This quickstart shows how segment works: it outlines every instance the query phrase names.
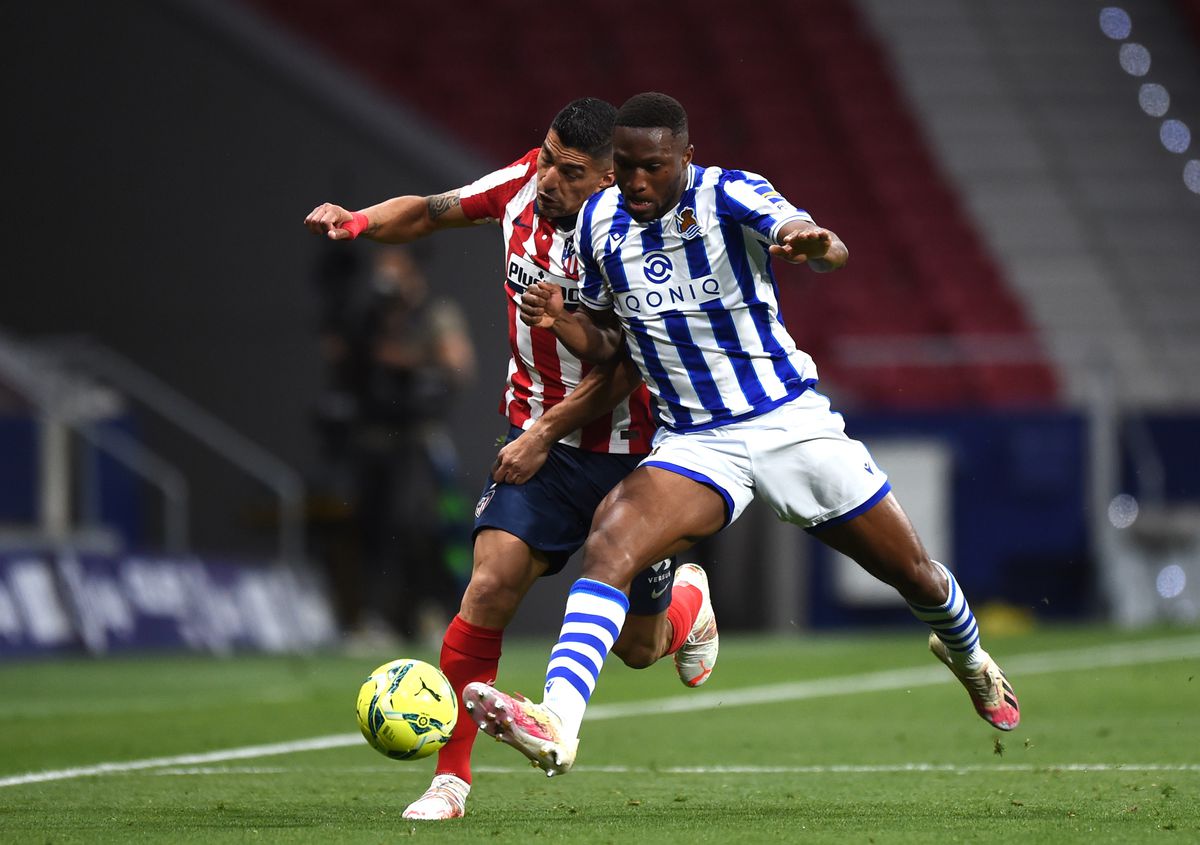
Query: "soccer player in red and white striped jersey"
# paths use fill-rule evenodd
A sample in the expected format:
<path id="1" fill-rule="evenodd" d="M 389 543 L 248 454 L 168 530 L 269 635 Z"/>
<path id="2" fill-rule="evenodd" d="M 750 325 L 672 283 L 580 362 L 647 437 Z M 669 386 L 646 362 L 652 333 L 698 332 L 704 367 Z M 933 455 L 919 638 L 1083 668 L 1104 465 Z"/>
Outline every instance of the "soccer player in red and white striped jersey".
<path id="1" fill-rule="evenodd" d="M 578 302 L 578 262 L 573 252 L 574 215 L 569 213 L 577 193 L 589 186 L 586 156 L 565 146 L 553 130 L 542 149 L 532 150 L 516 162 L 459 190 L 460 211 L 470 220 L 495 220 L 501 225 L 506 249 L 506 282 L 510 357 L 507 388 L 501 410 L 514 426 L 523 429 L 571 393 L 591 368 L 560 345 L 553 333 L 526 325 L 517 317 L 519 297 L 530 283 L 544 281 L 560 285 L 570 303 Z M 559 441 L 594 452 L 646 454 L 653 431 L 645 385 L 641 385 L 615 408 Z M 555 184 L 539 176 L 539 161 L 557 168 L 562 189 L 555 190 Z"/>
<path id="2" fill-rule="evenodd" d="M 471 681 L 494 682 L 503 631 L 536 578 L 557 572 L 583 543 L 598 503 L 649 451 L 654 430 L 647 392 L 628 358 L 599 366 L 586 365 L 562 346 L 550 330 L 527 326 L 518 316 L 521 295 L 530 284 L 547 281 L 561 286 L 569 308 L 578 303 L 578 264 L 572 246 L 577 213 L 591 195 L 613 183 L 611 138 L 616 109 L 601 100 L 586 97 L 569 104 L 558 113 L 540 148 L 460 189 L 429 197 L 400 196 L 356 212 L 328 203 L 316 207 L 304 221 L 309 230 L 336 240 L 361 237 L 400 244 L 446 229 L 486 222 L 500 224 L 505 248 L 504 284 L 511 356 L 502 410 L 511 427 L 476 509 L 473 573 L 459 608 L 444 637 L 440 665 L 458 693 Z M 629 614 L 612 651 L 637 669 L 673 653 L 682 681 L 693 687 L 708 677 L 694 672 L 696 648 L 715 658 L 716 629 L 703 570 L 687 563 L 674 574 L 669 560 L 651 566 L 635 578 L 628 595 Z M 449 743 L 439 752 L 437 771 L 430 789 L 404 811 L 407 819 L 443 819 L 463 816 L 471 779 L 469 755 L 478 730 L 464 712 Z"/>

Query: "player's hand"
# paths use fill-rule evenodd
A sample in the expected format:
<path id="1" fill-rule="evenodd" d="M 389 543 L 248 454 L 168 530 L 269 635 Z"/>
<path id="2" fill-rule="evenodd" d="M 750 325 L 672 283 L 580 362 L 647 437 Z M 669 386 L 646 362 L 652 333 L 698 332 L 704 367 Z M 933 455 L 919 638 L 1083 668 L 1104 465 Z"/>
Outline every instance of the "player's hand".
<path id="1" fill-rule="evenodd" d="M 499 451 L 491 473 L 493 480 L 498 483 L 523 484 L 535 475 L 546 462 L 551 444 L 528 432 L 508 443 Z"/>
<path id="2" fill-rule="evenodd" d="M 330 203 L 323 203 L 311 211 L 304 221 L 306 227 L 315 234 L 324 235 L 333 240 L 347 240 L 355 237 L 352 232 L 344 228 L 344 224 L 354 219 L 351 212 L 344 208 Z"/>
<path id="3" fill-rule="evenodd" d="M 833 240 L 833 234 L 826 229 L 815 227 L 792 232 L 785 236 L 780 244 L 769 246 L 770 255 L 792 263 L 800 264 L 812 259 L 824 258 L 828 252 Z"/>
<path id="4" fill-rule="evenodd" d="M 520 317 L 524 323 L 531 326 L 549 328 L 564 311 L 563 294 L 561 287 L 555 284 L 544 282 L 539 282 L 529 286 L 522 295 L 520 305 Z"/>

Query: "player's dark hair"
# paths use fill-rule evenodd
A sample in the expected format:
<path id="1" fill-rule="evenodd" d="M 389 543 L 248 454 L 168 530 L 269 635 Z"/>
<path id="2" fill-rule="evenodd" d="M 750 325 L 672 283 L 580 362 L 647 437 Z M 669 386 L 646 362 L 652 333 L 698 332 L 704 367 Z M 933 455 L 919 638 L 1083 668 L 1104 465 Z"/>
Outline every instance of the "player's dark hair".
<path id="1" fill-rule="evenodd" d="M 596 160 L 605 160 L 612 157 L 612 133 L 616 112 L 615 107 L 606 101 L 590 97 L 584 97 L 571 102 L 558 113 L 551 126 L 564 146 L 584 153 Z"/>
<path id="2" fill-rule="evenodd" d="M 674 136 L 686 140 L 688 129 L 687 115 L 682 105 L 670 95 L 654 92 L 646 92 L 631 97 L 618 109 L 615 122 L 617 126 L 637 128 L 665 128 L 671 131 Z"/>

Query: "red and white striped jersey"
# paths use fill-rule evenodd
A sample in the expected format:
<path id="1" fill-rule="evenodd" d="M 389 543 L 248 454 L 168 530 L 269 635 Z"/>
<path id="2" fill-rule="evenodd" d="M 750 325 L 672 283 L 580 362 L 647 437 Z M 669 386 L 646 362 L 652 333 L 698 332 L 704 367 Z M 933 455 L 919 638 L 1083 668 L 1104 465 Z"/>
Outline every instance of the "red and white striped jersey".
<path id="1" fill-rule="evenodd" d="M 513 425 L 524 429 L 573 391 L 592 366 L 572 355 L 548 329 L 527 326 L 519 319 L 518 300 L 528 285 L 541 280 L 561 285 L 568 310 L 579 307 L 578 262 L 574 252 L 573 231 L 563 230 L 538 214 L 536 206 L 537 147 L 517 161 L 460 189 L 460 204 L 468 219 L 499 221 L 504 237 L 509 342 L 511 351 L 506 388 L 500 410 Z M 563 438 L 561 443 L 594 452 L 641 454 L 649 452 L 654 426 L 648 391 L 644 384 L 611 412 Z"/>

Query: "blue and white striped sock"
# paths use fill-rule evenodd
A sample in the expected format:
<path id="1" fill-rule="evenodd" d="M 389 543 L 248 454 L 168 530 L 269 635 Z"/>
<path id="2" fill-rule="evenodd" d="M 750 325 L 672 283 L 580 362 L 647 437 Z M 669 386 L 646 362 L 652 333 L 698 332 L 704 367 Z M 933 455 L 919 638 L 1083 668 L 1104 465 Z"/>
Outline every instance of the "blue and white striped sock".
<path id="1" fill-rule="evenodd" d="M 948 569 L 936 560 L 932 562 L 946 575 L 948 590 L 946 602 L 940 607 L 926 607 L 910 603 L 910 608 L 916 617 L 930 626 L 936 635 L 946 645 L 950 658 L 956 667 L 970 671 L 977 669 L 986 658 L 986 653 L 982 650 L 977 622 L 958 583 Z"/>
<path id="2" fill-rule="evenodd" d="M 606 657 L 620 633 L 628 608 L 628 599 L 620 590 L 598 581 L 582 578 L 574 583 L 568 596 L 565 615 L 558 641 L 552 650 L 547 670 L 543 704 L 560 718 L 565 735 L 569 737 L 577 736 L 589 700 Z"/>

